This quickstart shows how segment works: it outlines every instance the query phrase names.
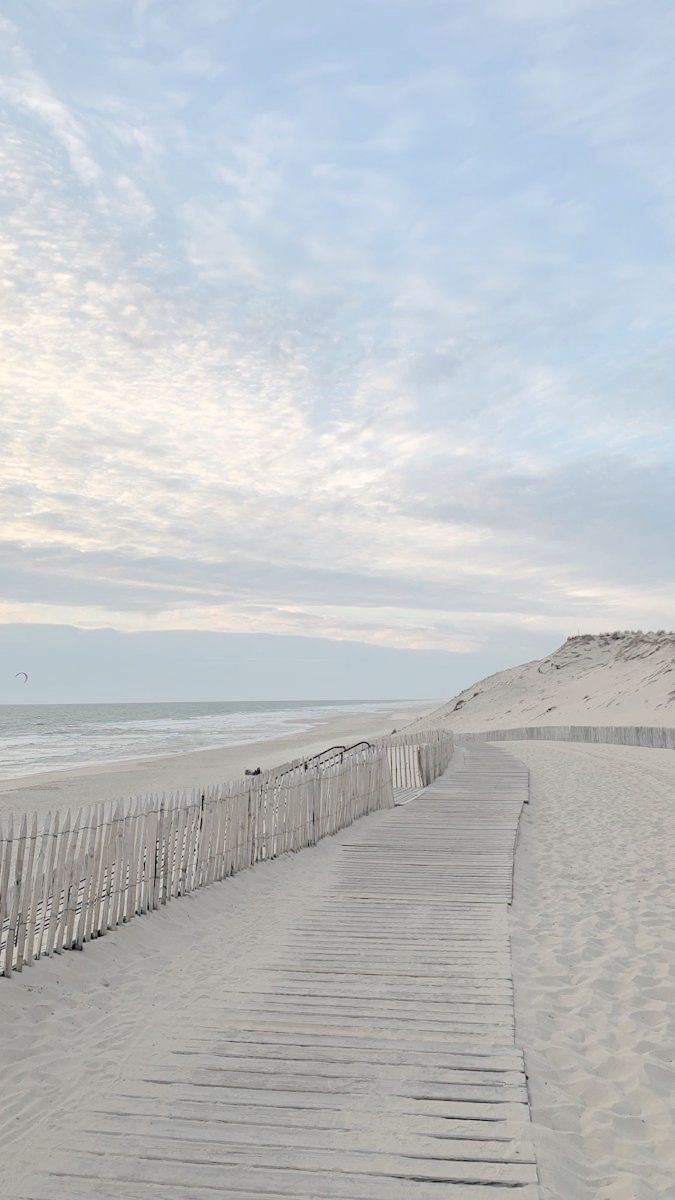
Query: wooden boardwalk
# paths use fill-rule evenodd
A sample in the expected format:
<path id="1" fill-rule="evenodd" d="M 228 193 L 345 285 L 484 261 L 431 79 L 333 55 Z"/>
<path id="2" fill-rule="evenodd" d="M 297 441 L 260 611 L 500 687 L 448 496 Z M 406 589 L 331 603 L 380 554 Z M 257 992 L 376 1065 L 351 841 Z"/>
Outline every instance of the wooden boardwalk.
<path id="1" fill-rule="evenodd" d="M 479 744 L 458 749 L 450 769 L 415 800 L 357 823 L 343 838 L 320 900 L 280 943 L 274 957 L 240 972 L 208 1000 L 178 1044 L 166 1048 L 150 1071 L 140 1066 L 132 1084 L 127 1077 L 72 1134 L 57 1162 L 21 1195 L 30 1200 L 287 1200 L 442 1200 L 492 1200 L 501 1195 L 536 1200 L 539 1194 L 529 1131 L 529 1109 L 522 1053 L 515 1043 L 507 908 L 512 892 L 513 851 L 521 807 L 527 796 L 527 770 L 501 751 Z"/>

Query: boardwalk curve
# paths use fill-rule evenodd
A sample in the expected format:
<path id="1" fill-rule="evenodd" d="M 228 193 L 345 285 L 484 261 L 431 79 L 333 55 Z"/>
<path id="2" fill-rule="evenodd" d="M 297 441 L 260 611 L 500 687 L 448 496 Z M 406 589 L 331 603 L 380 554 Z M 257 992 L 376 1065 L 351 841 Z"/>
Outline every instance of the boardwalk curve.
<path id="1" fill-rule="evenodd" d="M 183 1038 L 130 1084 L 128 1080 L 73 1134 L 58 1161 L 25 1194 L 33 1200 L 205 1200 L 210 1197 L 325 1200 L 486 1200 L 501 1195 L 533 1200 L 538 1196 L 523 1056 L 516 1044 L 507 910 L 512 892 L 513 854 L 521 808 L 527 797 L 527 769 L 507 755 L 483 744 L 458 749 L 450 769 L 412 802 L 361 821 L 345 835 L 320 900 L 280 943 L 272 958 L 241 972 L 198 1013 Z"/>

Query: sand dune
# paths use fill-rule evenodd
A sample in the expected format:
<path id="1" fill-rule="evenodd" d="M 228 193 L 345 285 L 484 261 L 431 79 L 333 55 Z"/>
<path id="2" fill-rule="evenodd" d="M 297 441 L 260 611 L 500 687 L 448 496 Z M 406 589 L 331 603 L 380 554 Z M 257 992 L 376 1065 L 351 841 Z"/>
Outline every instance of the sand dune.
<path id="1" fill-rule="evenodd" d="M 571 637 L 551 655 L 498 673 L 476 683 L 413 725 L 446 725 L 458 731 L 533 725 L 594 724 L 675 726 L 675 633 L 617 633 Z"/>

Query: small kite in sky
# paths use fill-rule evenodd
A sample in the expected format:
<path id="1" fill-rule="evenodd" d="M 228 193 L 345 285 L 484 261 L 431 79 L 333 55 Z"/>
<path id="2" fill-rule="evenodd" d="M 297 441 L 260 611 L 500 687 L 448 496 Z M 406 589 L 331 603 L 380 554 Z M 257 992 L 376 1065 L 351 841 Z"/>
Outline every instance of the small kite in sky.
<path id="1" fill-rule="evenodd" d="M 22 677 L 24 681 L 24 683 L 27 683 L 29 678 L 28 674 L 24 671 L 20 671 L 16 673 L 15 678 Z"/>

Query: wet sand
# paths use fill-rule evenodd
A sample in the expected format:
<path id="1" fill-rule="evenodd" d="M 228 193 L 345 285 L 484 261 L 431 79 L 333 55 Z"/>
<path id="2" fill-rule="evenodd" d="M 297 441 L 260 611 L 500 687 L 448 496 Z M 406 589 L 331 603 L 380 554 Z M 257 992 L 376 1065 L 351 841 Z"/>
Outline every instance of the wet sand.
<path id="1" fill-rule="evenodd" d="M 402 705 L 393 702 L 390 710 L 328 717 L 303 733 L 294 733 L 273 739 L 153 758 L 124 760 L 32 775 L 0 782 L 0 814 L 35 812 L 42 818 L 49 812 L 101 801 L 146 794 L 204 787 L 241 777 L 245 769 L 266 768 L 317 752 L 334 744 L 351 744 L 361 739 L 372 739 L 400 728 L 431 707 L 428 703 Z"/>

